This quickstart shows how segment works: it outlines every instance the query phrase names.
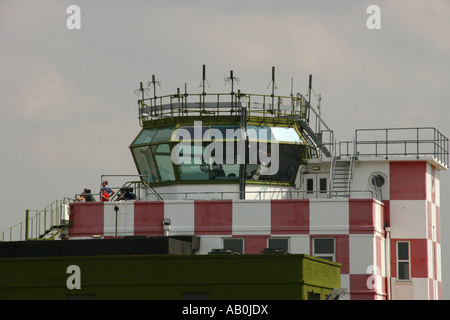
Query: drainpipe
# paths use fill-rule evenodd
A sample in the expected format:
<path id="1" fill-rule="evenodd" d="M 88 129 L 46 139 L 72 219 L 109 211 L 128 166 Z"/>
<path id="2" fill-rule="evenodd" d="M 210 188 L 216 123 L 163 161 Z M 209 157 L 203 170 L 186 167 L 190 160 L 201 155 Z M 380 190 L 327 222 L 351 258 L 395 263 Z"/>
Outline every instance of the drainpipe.
<path id="1" fill-rule="evenodd" d="M 386 286 L 387 300 L 391 300 L 391 270 L 390 268 L 391 264 L 390 243 L 390 227 L 385 227 L 385 249 L 386 279 Z"/>
<path id="2" fill-rule="evenodd" d="M 115 238 L 117 238 L 118 230 L 118 214 L 119 208 L 116 204 L 116 206 L 114 206 L 115 216 Z"/>

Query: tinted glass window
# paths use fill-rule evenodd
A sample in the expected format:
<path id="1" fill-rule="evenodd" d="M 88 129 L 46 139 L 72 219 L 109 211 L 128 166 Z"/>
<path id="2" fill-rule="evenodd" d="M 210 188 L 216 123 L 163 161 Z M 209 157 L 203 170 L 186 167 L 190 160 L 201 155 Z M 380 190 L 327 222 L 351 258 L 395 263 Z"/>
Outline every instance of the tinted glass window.
<path id="1" fill-rule="evenodd" d="M 152 140 L 157 131 L 157 129 L 145 129 L 141 131 L 141 132 L 138 136 L 133 143 L 133 145 L 143 144 L 146 143 L 150 143 Z"/>
<path id="2" fill-rule="evenodd" d="M 242 254 L 243 252 L 243 239 L 223 239 L 224 249 L 231 250 Z"/>

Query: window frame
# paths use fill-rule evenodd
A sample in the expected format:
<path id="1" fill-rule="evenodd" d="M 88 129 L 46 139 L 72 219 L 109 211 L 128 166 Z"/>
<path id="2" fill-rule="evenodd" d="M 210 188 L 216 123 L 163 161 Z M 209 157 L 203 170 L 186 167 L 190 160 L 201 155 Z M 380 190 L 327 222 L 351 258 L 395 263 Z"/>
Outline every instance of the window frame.
<path id="1" fill-rule="evenodd" d="M 396 242 L 396 255 L 397 281 L 405 282 L 410 281 L 411 281 L 411 248 L 410 241 L 402 240 Z M 408 258 L 406 259 L 400 259 L 399 256 L 399 244 L 407 244 L 408 254 Z M 407 263 L 408 265 L 408 271 L 407 278 L 400 278 L 400 271 L 399 273 L 400 267 L 400 263 Z"/>
<path id="2" fill-rule="evenodd" d="M 336 238 L 334 237 L 313 237 L 312 240 L 312 255 L 315 257 L 321 258 L 329 260 L 333 262 L 336 262 Z M 333 253 L 316 253 L 316 245 L 315 240 L 333 240 Z M 325 258 L 331 256 L 332 258 L 332 260 Z"/>
<path id="3" fill-rule="evenodd" d="M 329 179 L 320 177 L 318 178 L 319 180 L 319 189 L 320 193 L 327 193 L 327 188 L 328 190 L 327 185 L 328 180 Z"/>
<path id="4" fill-rule="evenodd" d="M 273 247 L 274 250 L 275 249 L 286 249 L 286 252 L 289 253 L 290 251 L 290 247 L 289 238 L 287 237 L 271 237 L 267 238 L 267 248 L 272 248 L 270 245 L 271 240 L 286 240 L 286 248 Z"/>
<path id="5" fill-rule="evenodd" d="M 233 249 L 229 249 L 232 250 L 235 252 L 237 252 L 241 254 L 244 254 L 245 252 L 244 238 L 236 238 L 230 237 L 232 238 L 222 238 L 222 245 L 223 249 L 227 249 L 225 245 L 225 242 L 228 241 L 235 241 L 240 240 L 241 242 L 241 252 L 237 251 L 234 251 Z"/>

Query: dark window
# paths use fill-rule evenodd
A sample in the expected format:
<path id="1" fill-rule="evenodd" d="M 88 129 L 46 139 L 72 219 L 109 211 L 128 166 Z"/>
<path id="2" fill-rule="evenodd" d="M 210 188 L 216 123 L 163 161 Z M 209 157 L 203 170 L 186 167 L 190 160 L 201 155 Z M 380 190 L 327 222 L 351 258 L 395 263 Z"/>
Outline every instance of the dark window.
<path id="1" fill-rule="evenodd" d="M 320 300 L 320 293 L 308 292 L 308 300 Z"/>
<path id="2" fill-rule="evenodd" d="M 307 179 L 307 193 L 313 193 L 314 188 L 314 184 L 313 179 Z"/>
<path id="3" fill-rule="evenodd" d="M 397 276 L 399 280 L 409 280 L 410 278 L 410 263 L 409 246 L 409 242 L 397 242 L 397 264 L 398 274 Z"/>
<path id="4" fill-rule="evenodd" d="M 326 193 L 327 187 L 327 179 L 325 178 L 321 178 L 320 181 L 320 192 L 322 193 Z"/>
<path id="5" fill-rule="evenodd" d="M 317 257 L 318 257 L 332 261 L 335 261 L 335 239 L 333 238 L 314 238 L 313 241 L 313 255 Z"/>
<path id="6" fill-rule="evenodd" d="M 282 238 L 269 238 L 268 241 L 268 247 L 271 249 L 281 249 L 286 251 L 287 253 L 288 251 L 288 239 Z"/>
<path id="7" fill-rule="evenodd" d="M 237 252 L 241 254 L 243 254 L 243 239 L 237 239 L 231 238 L 233 239 L 224 239 L 223 242 L 224 249 L 234 251 L 232 252 Z"/>

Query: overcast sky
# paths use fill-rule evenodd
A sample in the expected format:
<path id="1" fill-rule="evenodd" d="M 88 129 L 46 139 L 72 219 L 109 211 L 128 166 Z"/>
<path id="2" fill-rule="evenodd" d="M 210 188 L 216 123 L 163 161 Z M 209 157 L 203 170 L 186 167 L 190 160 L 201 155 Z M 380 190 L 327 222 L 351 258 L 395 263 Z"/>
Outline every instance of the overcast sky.
<path id="1" fill-rule="evenodd" d="M 136 170 L 128 146 L 139 131 L 135 91 L 140 81 L 148 82 L 154 73 L 161 84 L 161 94 L 171 94 L 186 83 L 190 92 L 200 93 L 202 64 L 207 64 L 207 78 L 211 92 L 229 92 L 223 81 L 233 69 L 235 77 L 240 77 L 239 90 L 255 93 L 270 93 L 271 67 L 276 66 L 277 95 L 290 95 L 292 77 L 295 92 L 307 93 L 309 73 L 313 75 L 313 91 L 323 93 L 322 110 L 325 121 L 336 133 L 338 140 L 351 140 L 355 129 L 397 127 L 435 127 L 448 137 L 450 133 L 450 37 L 450 4 L 449 0 L 324 1 L 284 0 L 173 1 L 0 0 L 0 151 L 0 188 L 2 208 L 0 215 L 0 232 L 24 219 L 26 209 L 41 209 L 55 200 L 70 197 L 88 187 L 97 193 L 102 174 L 135 174 Z M 450 173 L 443 172 L 441 187 L 441 207 L 444 298 L 450 299 L 449 251 L 448 247 L 450 223 L 449 213 Z M 373 3 L 381 8 L 381 30 L 369 30 L 365 24 L 370 15 L 365 11 Z M 70 15 L 65 11 L 73 3 L 81 8 L 81 30 L 68 30 L 66 23 Z"/>

